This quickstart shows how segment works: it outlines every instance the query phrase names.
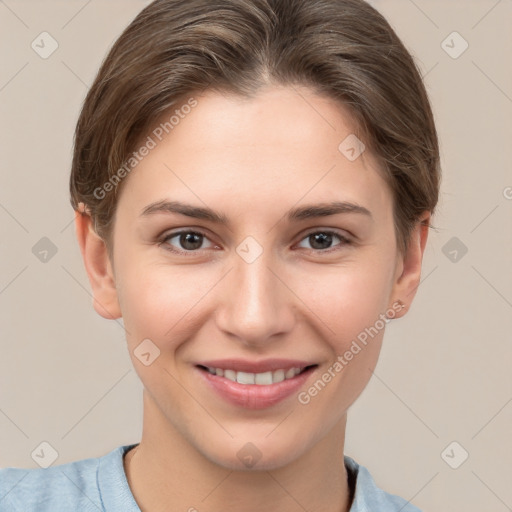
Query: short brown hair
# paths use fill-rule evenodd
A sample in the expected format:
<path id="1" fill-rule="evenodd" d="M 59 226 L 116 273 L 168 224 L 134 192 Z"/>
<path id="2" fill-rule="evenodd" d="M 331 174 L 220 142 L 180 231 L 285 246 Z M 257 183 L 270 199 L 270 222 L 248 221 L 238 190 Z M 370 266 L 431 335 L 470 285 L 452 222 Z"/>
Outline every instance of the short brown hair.
<path id="1" fill-rule="evenodd" d="M 362 0 L 156 0 L 145 8 L 123 32 L 106 57 L 86 98 L 76 127 L 70 185 L 72 207 L 77 211 L 80 201 L 86 205 L 94 221 L 96 231 L 110 247 L 118 193 L 121 188 L 119 172 L 153 124 L 166 112 L 193 92 L 208 89 L 252 98 L 261 87 L 268 85 L 294 85 L 307 86 L 319 93 L 342 102 L 352 113 L 366 146 L 379 161 L 382 173 L 393 194 L 393 210 L 398 247 L 402 252 L 407 248 L 411 230 L 424 211 L 434 212 L 439 193 L 440 172 L 438 140 L 432 112 L 421 75 L 412 57 L 389 24 L 378 11 Z M 108 194 L 97 193 L 109 181 Z"/>

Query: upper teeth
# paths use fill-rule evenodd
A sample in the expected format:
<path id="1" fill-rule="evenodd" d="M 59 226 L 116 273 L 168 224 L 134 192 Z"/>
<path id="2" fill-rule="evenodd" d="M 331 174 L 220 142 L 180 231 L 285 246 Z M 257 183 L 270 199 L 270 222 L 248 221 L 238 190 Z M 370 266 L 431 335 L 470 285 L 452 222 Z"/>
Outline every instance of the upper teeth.
<path id="1" fill-rule="evenodd" d="M 243 384 L 247 384 L 268 385 L 292 378 L 301 372 L 301 368 L 291 368 L 287 370 L 281 369 L 259 373 L 253 373 L 238 371 L 236 371 L 229 369 L 224 370 L 219 368 L 207 367 L 207 370 L 211 373 L 225 378 L 229 380 Z"/>

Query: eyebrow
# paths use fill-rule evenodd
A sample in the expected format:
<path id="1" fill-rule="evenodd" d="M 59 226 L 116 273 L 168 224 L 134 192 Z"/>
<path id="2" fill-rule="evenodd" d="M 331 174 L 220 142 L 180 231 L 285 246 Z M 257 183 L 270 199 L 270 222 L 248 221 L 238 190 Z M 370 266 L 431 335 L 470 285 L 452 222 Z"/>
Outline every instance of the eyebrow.
<path id="1" fill-rule="evenodd" d="M 196 206 L 177 201 L 171 201 L 163 200 L 152 203 L 144 208 L 141 213 L 142 217 L 150 216 L 159 213 L 172 213 L 179 214 L 193 218 L 204 220 L 217 224 L 229 226 L 230 222 L 226 216 L 207 207 Z M 339 214 L 353 213 L 362 214 L 372 219 L 372 214 L 368 209 L 358 204 L 342 201 L 334 201 L 325 203 L 306 205 L 289 210 L 285 216 L 289 222 L 293 222 L 315 218 L 324 217 Z"/>

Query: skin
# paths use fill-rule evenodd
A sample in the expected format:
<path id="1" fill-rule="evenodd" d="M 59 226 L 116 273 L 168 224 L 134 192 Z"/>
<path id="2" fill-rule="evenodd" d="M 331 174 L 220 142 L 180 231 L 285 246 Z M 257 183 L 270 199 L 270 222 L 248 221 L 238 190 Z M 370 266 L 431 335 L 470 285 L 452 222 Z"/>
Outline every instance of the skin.
<path id="1" fill-rule="evenodd" d="M 305 89 L 271 86 L 250 100 L 209 91 L 195 97 L 199 103 L 123 182 L 114 223 L 112 262 L 102 239 L 95 234 L 89 215 L 76 215 L 77 236 L 94 295 L 94 307 L 104 318 L 123 318 L 130 356 L 144 387 L 143 435 L 139 446 L 125 457 L 125 471 L 134 496 L 142 511 L 185 510 L 212 511 L 348 511 L 351 498 L 342 461 L 347 410 L 368 383 L 380 351 L 384 328 L 306 406 L 298 402 L 296 395 L 263 410 L 249 410 L 229 404 L 203 384 L 194 365 L 202 360 L 232 357 L 254 360 L 273 358 L 295 358 L 319 364 L 302 389 L 306 390 L 348 349 L 355 338 L 401 299 L 406 306 L 394 318 L 405 315 L 419 285 L 422 259 L 428 232 L 429 211 L 424 213 L 412 233 L 408 253 L 400 254 L 395 240 L 392 194 L 377 170 L 377 164 L 368 150 L 351 162 L 338 149 L 340 142 L 357 130 L 344 106 Z M 230 227 L 171 213 L 140 216 L 148 204 L 171 199 L 214 209 L 228 218 Z M 289 223 L 284 215 L 294 207 L 336 200 L 353 202 L 368 209 L 372 214 L 344 213 Z M 248 235 L 256 239 L 264 252 L 249 264 L 235 250 Z M 133 353 L 142 340 L 150 338 L 161 354 L 147 367 Z M 180 236 L 162 241 L 163 236 L 184 228 L 204 232 L 195 249 L 180 243 Z M 257 447 L 262 458 L 249 470 L 236 455 L 249 441 Z M 349 238 L 350 245 L 335 237 L 324 246 L 316 245 L 309 235 L 329 229 Z M 168 247 L 189 251 L 188 255 L 172 253 Z"/>

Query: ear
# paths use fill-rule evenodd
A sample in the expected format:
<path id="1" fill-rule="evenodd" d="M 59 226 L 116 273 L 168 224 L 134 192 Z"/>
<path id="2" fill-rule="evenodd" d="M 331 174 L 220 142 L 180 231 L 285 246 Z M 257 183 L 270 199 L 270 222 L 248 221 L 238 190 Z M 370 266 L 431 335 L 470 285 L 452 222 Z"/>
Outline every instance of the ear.
<path id="1" fill-rule="evenodd" d="M 85 266 L 93 292 L 93 304 L 94 308 L 98 314 L 107 319 L 116 319 L 122 317 L 118 299 L 113 270 L 108 253 L 106 245 L 102 238 L 98 236 L 94 229 L 92 219 L 82 202 L 79 206 L 79 211 L 75 211 L 75 224 L 76 234 Z"/>
<path id="2" fill-rule="evenodd" d="M 427 240 L 431 216 L 430 212 L 424 212 L 412 231 L 410 236 L 408 249 L 405 254 L 400 254 L 397 261 L 397 268 L 392 295 L 394 307 L 390 304 L 391 308 L 396 311 L 394 318 L 398 318 L 404 316 L 411 304 L 420 283 L 422 262 L 424 252 Z M 396 306 L 399 300 L 403 305 L 398 312 Z"/>

